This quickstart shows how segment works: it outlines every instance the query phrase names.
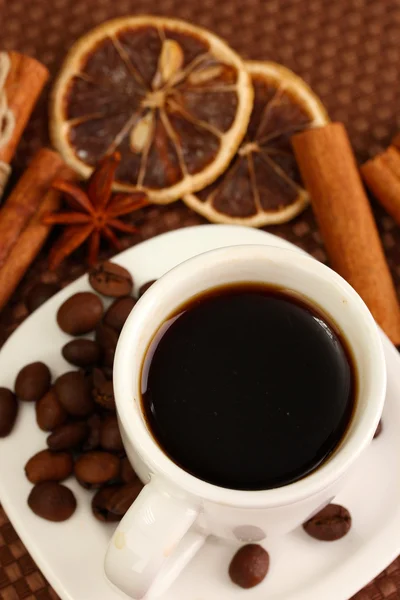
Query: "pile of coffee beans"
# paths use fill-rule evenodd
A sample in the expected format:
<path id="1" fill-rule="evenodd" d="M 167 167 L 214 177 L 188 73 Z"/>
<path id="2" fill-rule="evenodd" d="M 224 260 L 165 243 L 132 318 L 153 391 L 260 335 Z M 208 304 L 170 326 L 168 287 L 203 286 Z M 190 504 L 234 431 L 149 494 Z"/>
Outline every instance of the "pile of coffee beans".
<path id="1" fill-rule="evenodd" d="M 0 436 L 4 437 L 12 431 L 18 413 L 19 401 L 35 403 L 36 420 L 39 428 L 48 434 L 46 441 L 47 447 L 30 458 L 25 466 L 26 477 L 34 485 L 28 497 L 28 505 L 38 516 L 53 521 L 64 521 L 73 515 L 77 504 L 73 492 L 62 483 L 72 475 L 84 488 L 97 491 L 92 499 L 93 515 L 102 522 L 119 521 L 142 489 L 142 484 L 127 459 L 118 426 L 112 380 L 112 370 L 115 350 L 121 330 L 137 299 L 132 296 L 133 278 L 126 269 L 112 262 L 98 264 L 89 274 L 89 282 L 94 291 L 76 293 L 61 305 L 57 314 L 57 322 L 62 331 L 74 337 L 61 348 L 62 355 L 71 366 L 70 370 L 53 380 L 48 366 L 41 362 L 34 362 L 22 368 L 15 381 L 14 392 L 6 388 L 0 388 Z M 40 286 L 31 297 L 32 310 L 36 309 L 57 290 Z M 112 304 L 105 311 L 102 296 L 113 298 Z M 141 296 L 154 281 L 145 284 L 139 291 Z M 94 333 L 94 340 L 79 336 Z"/>

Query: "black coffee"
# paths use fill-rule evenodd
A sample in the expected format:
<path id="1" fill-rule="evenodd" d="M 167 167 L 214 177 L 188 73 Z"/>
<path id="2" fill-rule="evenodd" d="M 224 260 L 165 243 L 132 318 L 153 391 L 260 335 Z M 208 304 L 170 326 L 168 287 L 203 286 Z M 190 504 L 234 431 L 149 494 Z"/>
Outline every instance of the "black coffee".
<path id="1" fill-rule="evenodd" d="M 279 487 L 300 479 L 327 459 L 342 439 L 352 415 L 355 395 L 355 376 L 352 359 L 345 342 L 334 325 L 314 307 L 285 291 L 257 284 L 243 284 L 212 290 L 191 300 L 180 308 L 161 328 L 149 348 L 142 370 L 142 403 L 149 427 L 161 448 L 181 467 L 201 479 L 227 488 L 255 490 Z"/>

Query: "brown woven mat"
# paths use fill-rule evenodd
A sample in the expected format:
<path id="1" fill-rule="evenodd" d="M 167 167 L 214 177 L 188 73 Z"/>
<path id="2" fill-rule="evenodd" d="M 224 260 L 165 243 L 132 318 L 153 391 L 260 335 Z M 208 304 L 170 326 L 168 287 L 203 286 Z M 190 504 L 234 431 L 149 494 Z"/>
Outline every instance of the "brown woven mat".
<path id="1" fill-rule="evenodd" d="M 391 137 L 400 127 L 400 46 L 399 42 L 400 0 L 199 0 L 73 0 L 6 0 L 2 16 L 0 0 L 0 49 L 14 49 L 35 56 L 56 73 L 65 53 L 76 38 L 95 25 L 109 18 L 127 14 L 152 13 L 180 17 L 210 28 L 225 38 L 248 59 L 271 59 L 284 64 L 305 78 L 326 104 L 332 119 L 345 121 L 360 162 L 388 144 Z M 57 597 L 38 570 L 0 507 L 0 597 L 5 600 L 53 600 Z M 0 344 L 28 314 L 23 299 L 34 282 L 56 280 L 63 286 L 82 274 L 80 255 L 69 261 L 55 274 L 48 274 L 43 253 L 33 265 L 8 307 L 0 316 Z M 124 239 L 126 246 L 168 230 L 205 222 L 179 202 L 169 207 L 153 207 L 140 216 L 141 237 Z M 297 244 L 322 261 L 327 259 L 312 215 L 310 210 L 292 222 L 269 230 Z M 48 96 L 44 94 L 24 137 L 14 164 L 14 182 L 36 149 L 48 143 L 46 108 Z M 356 595 L 353 600 L 400 600 L 400 557 L 368 586 Z M 392 272 L 400 292 L 400 229 L 377 207 L 376 215 Z"/>

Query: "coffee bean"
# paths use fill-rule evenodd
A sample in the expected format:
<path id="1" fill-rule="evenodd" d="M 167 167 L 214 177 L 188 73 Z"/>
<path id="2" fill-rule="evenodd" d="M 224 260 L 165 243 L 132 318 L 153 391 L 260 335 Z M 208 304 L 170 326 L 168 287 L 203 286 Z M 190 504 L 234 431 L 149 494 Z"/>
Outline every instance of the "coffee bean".
<path id="1" fill-rule="evenodd" d="M 112 380 L 107 380 L 103 372 L 99 369 L 94 369 L 93 374 L 93 397 L 96 403 L 104 408 L 108 410 L 115 411 L 115 400 L 114 395 L 113 384 Z"/>
<path id="2" fill-rule="evenodd" d="M 15 393 L 20 400 L 30 402 L 35 402 L 45 395 L 50 386 L 51 380 L 51 376 L 49 368 L 43 362 L 34 362 L 23 367 L 18 374 L 15 383 Z"/>
<path id="3" fill-rule="evenodd" d="M 108 367 L 102 366 L 102 369 L 101 369 L 104 374 L 106 378 L 106 379 L 111 381 L 113 378 L 113 369 L 112 367 Z"/>
<path id="4" fill-rule="evenodd" d="M 383 427 L 382 422 L 382 420 L 380 420 L 378 424 L 377 428 L 373 437 L 375 439 L 381 435 Z"/>
<path id="5" fill-rule="evenodd" d="M 51 431 L 64 423 L 67 419 L 67 413 L 59 401 L 56 393 L 54 387 L 53 387 L 41 398 L 38 401 L 35 406 L 37 423 L 40 429 L 44 431 Z"/>
<path id="6" fill-rule="evenodd" d="M 144 487 L 141 481 L 138 479 L 133 482 L 126 484 L 118 488 L 110 497 L 107 502 L 107 507 L 111 513 L 117 515 L 121 518 L 124 516 L 143 488 Z"/>
<path id="7" fill-rule="evenodd" d="M 51 297 L 58 292 L 60 288 L 57 284 L 53 283 L 47 283 L 39 282 L 33 286 L 27 295 L 26 300 L 26 304 L 28 309 L 30 313 L 34 311 L 47 301 Z"/>
<path id="8" fill-rule="evenodd" d="M 4 387 L 0 387 L 0 437 L 4 437 L 8 435 L 12 431 L 17 415 L 19 406 L 15 395 L 8 389 Z"/>
<path id="9" fill-rule="evenodd" d="M 347 534 L 351 527 L 352 521 L 351 516 L 348 510 L 342 506 L 337 504 L 329 504 L 313 517 L 303 524 L 303 528 L 308 534 L 316 539 L 323 541 L 332 541 L 339 540 Z"/>
<path id="10" fill-rule="evenodd" d="M 69 450 L 78 448 L 83 444 L 89 433 L 89 427 L 85 421 L 75 421 L 77 422 L 68 423 L 56 428 L 47 439 L 47 444 L 50 450 L 56 451 Z"/>
<path id="11" fill-rule="evenodd" d="M 71 455 L 65 452 L 53 452 L 49 450 L 44 450 L 39 452 L 29 459 L 25 467 L 25 472 L 28 479 L 33 483 L 39 483 L 45 481 L 61 481 L 67 478 L 72 473 L 73 467 L 73 461 Z"/>
<path id="12" fill-rule="evenodd" d="M 105 450 L 116 452 L 120 452 L 124 450 L 122 439 L 120 433 L 117 417 L 114 415 L 110 415 L 105 418 L 101 423 L 100 436 L 100 441 L 101 447 Z"/>
<path id="13" fill-rule="evenodd" d="M 117 331 L 113 328 L 108 325 L 101 323 L 96 329 L 95 333 L 95 337 L 96 341 L 103 350 L 107 350 L 109 348 L 115 349 L 117 345 L 119 336 Z"/>
<path id="14" fill-rule="evenodd" d="M 239 549 L 232 559 L 229 569 L 229 574 L 232 581 L 239 586 L 246 589 L 254 587 L 263 581 L 269 569 L 269 556 L 266 550 L 258 544 L 248 544 Z"/>
<path id="15" fill-rule="evenodd" d="M 76 500 L 71 490 L 65 486 L 54 482 L 43 482 L 34 486 L 29 495 L 28 500 L 28 504 L 32 511 L 38 516 L 51 521 L 58 522 L 64 521 L 71 517 L 76 508 Z"/>
<path id="16" fill-rule="evenodd" d="M 93 386 L 93 367 L 80 367 L 79 371 L 87 382 L 90 389 L 92 390 Z"/>
<path id="17" fill-rule="evenodd" d="M 140 297 L 158 280 L 150 280 L 142 285 L 139 289 L 138 295 L 140 299 Z"/>
<path id="18" fill-rule="evenodd" d="M 133 286 L 133 282 L 131 274 L 124 268 L 117 264 L 107 261 L 96 265 L 89 274 L 89 282 L 95 291 L 106 296 L 115 297 L 120 297 L 129 295 L 131 293 Z"/>
<path id="19" fill-rule="evenodd" d="M 136 300 L 130 296 L 119 298 L 114 301 L 106 312 L 104 316 L 103 323 L 113 328 L 118 331 L 121 331 L 122 328 L 129 315 L 136 303 Z"/>
<path id="20" fill-rule="evenodd" d="M 108 452 L 96 451 L 92 451 L 81 455 L 76 461 L 74 469 L 75 475 L 78 481 L 87 487 L 93 488 L 100 487 L 104 484 L 118 477 L 120 469 L 120 461 L 118 457 Z"/>
<path id="21" fill-rule="evenodd" d="M 84 443 L 82 448 L 85 452 L 97 449 L 100 444 L 100 434 L 101 420 L 100 415 L 95 413 L 88 418 L 87 422 L 89 433 Z"/>
<path id="22" fill-rule="evenodd" d="M 83 417 L 89 415 L 94 410 L 94 402 L 92 397 L 90 384 L 81 372 L 75 371 L 70 371 L 60 376 L 55 383 L 55 390 L 60 403 L 69 414 L 76 417 Z"/>
<path id="23" fill-rule="evenodd" d="M 114 363 L 115 353 L 115 349 L 110 348 L 104 352 L 103 359 L 103 366 L 108 368 L 112 368 Z"/>
<path id="24" fill-rule="evenodd" d="M 62 351 L 63 357 L 70 363 L 79 367 L 87 367 L 98 363 L 101 355 L 101 350 L 99 344 L 94 341 L 86 339 L 74 339 L 63 346 Z"/>
<path id="25" fill-rule="evenodd" d="M 115 485 L 111 485 L 102 488 L 97 491 L 92 500 L 92 511 L 95 517 L 99 520 L 103 522 L 112 522 L 119 521 L 122 517 L 111 512 L 108 507 L 110 498 L 121 486 Z"/>
<path id="26" fill-rule="evenodd" d="M 133 469 L 127 457 L 125 457 L 121 459 L 121 467 L 120 474 L 121 480 L 125 483 L 131 483 L 137 480 L 138 478 L 137 474 L 136 473 Z"/>
<path id="27" fill-rule="evenodd" d="M 118 341 L 118 334 L 116 330 L 109 326 L 102 323 L 96 328 L 95 337 L 96 341 L 99 345 L 102 351 L 102 364 L 107 367 L 112 367 L 114 359 L 115 352 Z"/>
<path id="28" fill-rule="evenodd" d="M 60 307 L 57 314 L 57 321 L 60 328 L 65 332 L 71 335 L 81 335 L 94 330 L 102 318 L 103 314 L 103 305 L 101 299 L 95 294 L 91 292 L 81 292 L 75 294 L 65 301 Z"/>

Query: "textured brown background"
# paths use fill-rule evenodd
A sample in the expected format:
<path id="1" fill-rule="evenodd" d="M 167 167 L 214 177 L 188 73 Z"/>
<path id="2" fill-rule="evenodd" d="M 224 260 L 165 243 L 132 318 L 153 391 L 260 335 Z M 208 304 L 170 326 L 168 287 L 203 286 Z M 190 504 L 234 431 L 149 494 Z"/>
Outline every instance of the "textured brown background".
<path id="1" fill-rule="evenodd" d="M 294 70 L 306 80 L 321 97 L 333 119 L 345 121 L 359 161 L 364 160 L 384 147 L 400 126 L 400 0 L 189 0 L 4 0 L 0 0 L 0 49 L 14 49 L 31 55 L 43 61 L 55 74 L 72 42 L 91 27 L 109 18 L 130 14 L 151 13 L 181 17 L 210 28 L 225 38 L 246 58 L 275 60 Z M 0 597 L 5 600 L 53 600 L 57 597 L 37 569 L 0 507 Z M 24 298 L 35 280 L 57 281 L 63 286 L 82 273 L 79 253 L 55 274 L 48 274 L 43 253 L 32 267 L 8 307 L 0 315 L 0 344 L 27 315 Z M 151 208 L 135 217 L 141 228 L 141 236 L 123 239 L 127 246 L 167 230 L 205 222 L 179 202 L 169 207 Z M 47 93 L 44 93 L 20 146 L 14 165 L 13 183 L 35 150 L 47 143 Z M 326 261 L 326 256 L 310 209 L 290 224 L 269 229 L 302 247 L 321 260 Z M 372 583 L 356 595 L 353 600 L 400 600 L 400 558 Z M 379 208 L 374 207 L 389 263 L 400 293 L 400 229 Z"/>

